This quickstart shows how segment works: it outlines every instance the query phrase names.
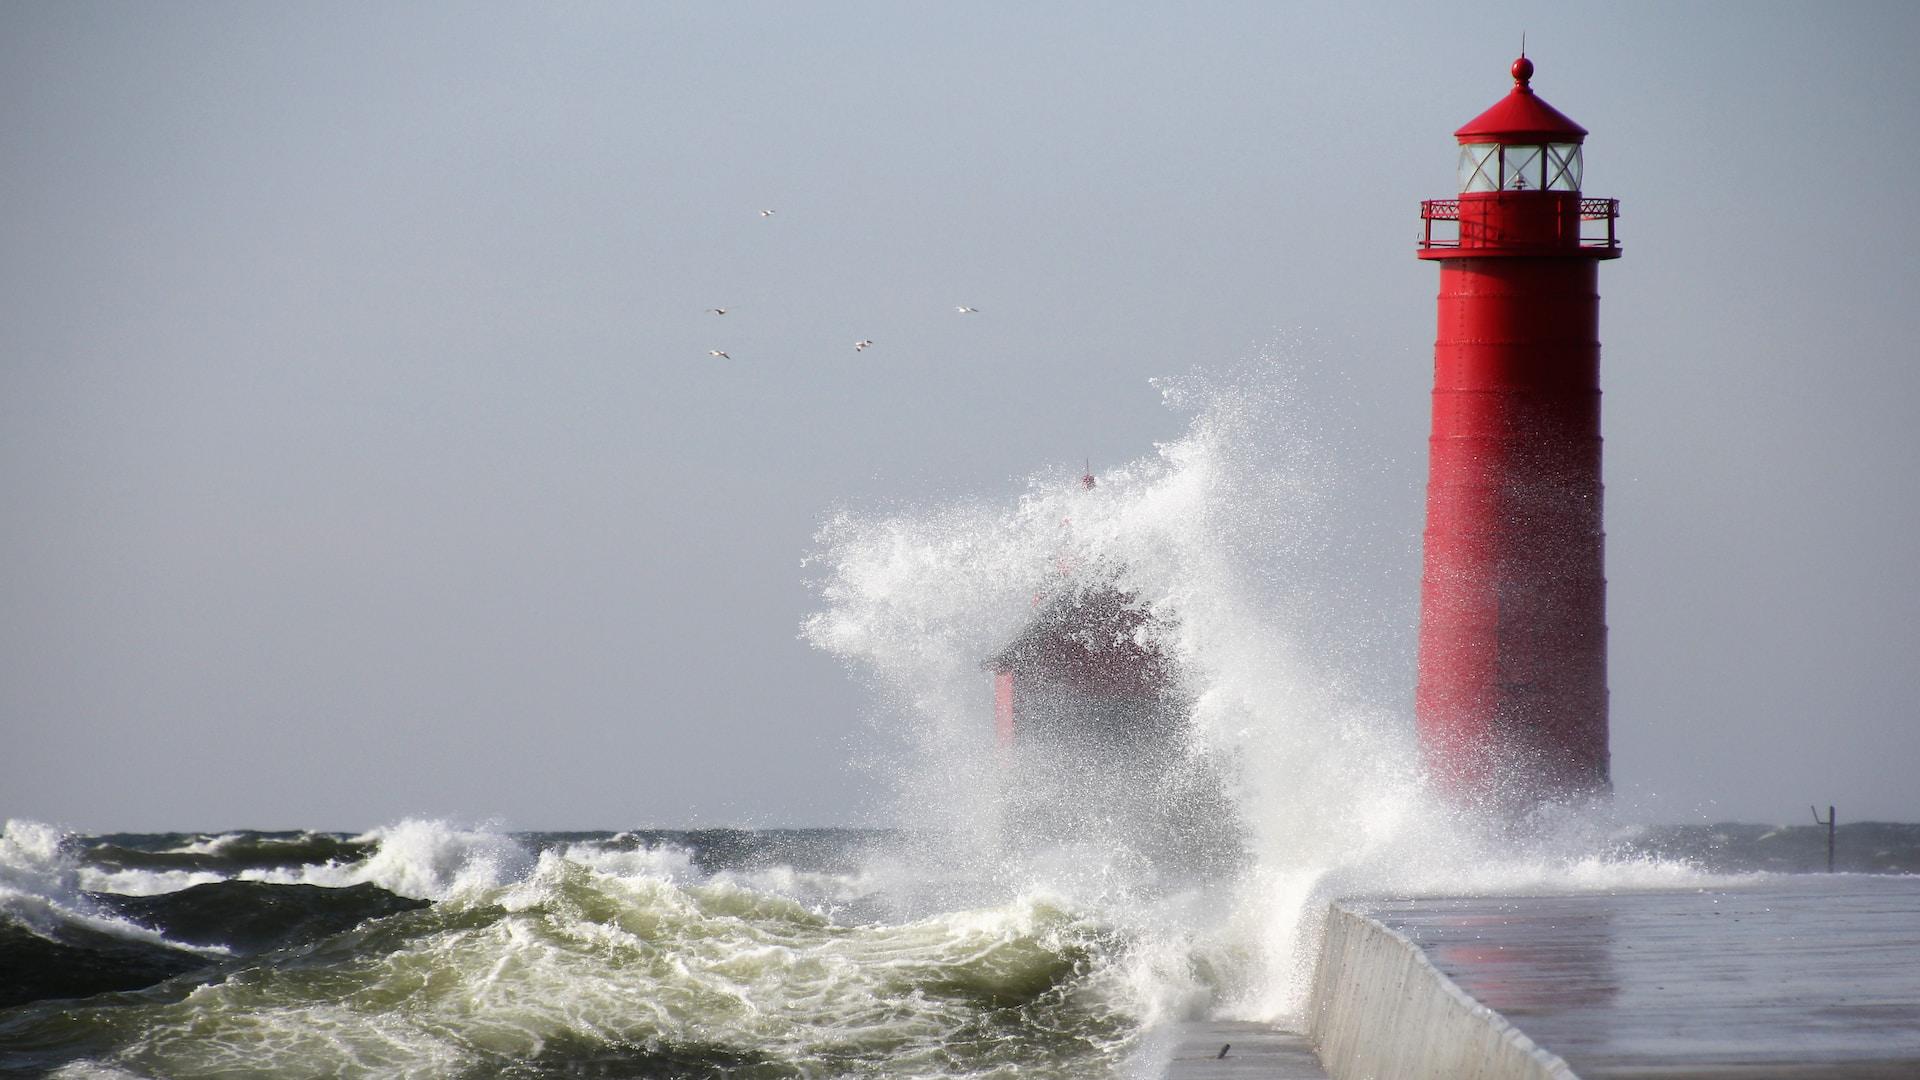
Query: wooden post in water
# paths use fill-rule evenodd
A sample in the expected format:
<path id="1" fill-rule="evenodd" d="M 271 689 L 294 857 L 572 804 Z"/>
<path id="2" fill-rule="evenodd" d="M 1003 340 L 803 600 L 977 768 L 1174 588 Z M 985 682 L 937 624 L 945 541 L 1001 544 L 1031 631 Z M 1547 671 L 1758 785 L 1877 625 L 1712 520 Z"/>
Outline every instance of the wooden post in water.
<path id="1" fill-rule="evenodd" d="M 1827 872 L 1831 874 L 1834 870 L 1835 848 L 1835 824 L 1836 818 L 1834 806 L 1830 804 L 1826 820 L 1822 820 L 1815 807 L 1810 807 L 1816 824 L 1824 824 L 1828 827 L 1827 848 Z"/>

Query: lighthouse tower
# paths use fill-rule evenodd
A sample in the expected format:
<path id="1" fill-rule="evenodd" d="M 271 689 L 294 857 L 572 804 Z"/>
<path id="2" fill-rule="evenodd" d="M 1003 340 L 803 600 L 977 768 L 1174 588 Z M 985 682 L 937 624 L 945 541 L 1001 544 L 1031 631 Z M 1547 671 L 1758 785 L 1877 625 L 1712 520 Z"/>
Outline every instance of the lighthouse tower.
<path id="1" fill-rule="evenodd" d="M 1440 267 L 1416 707 L 1418 731 L 1427 766 L 1441 789 L 1460 801 L 1516 812 L 1546 800 L 1602 793 L 1610 788 L 1602 508 L 1597 268 L 1621 253 L 1614 229 L 1617 200 L 1588 198 L 1581 191 L 1585 129 L 1543 101 L 1530 87 L 1534 64 L 1523 56 L 1511 66 L 1514 84 L 1506 97 L 1458 130 L 1460 195 L 1422 203 L 1423 234 L 1417 254 Z"/>

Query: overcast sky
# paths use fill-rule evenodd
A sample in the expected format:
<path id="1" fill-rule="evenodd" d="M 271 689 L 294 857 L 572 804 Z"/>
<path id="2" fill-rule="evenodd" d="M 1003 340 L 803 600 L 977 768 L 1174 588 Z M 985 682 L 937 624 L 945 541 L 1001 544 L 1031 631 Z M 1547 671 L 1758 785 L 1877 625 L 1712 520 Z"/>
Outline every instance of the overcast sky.
<path id="1" fill-rule="evenodd" d="M 1436 268 L 1413 257 L 1418 201 L 1455 191 L 1453 130 L 1503 95 L 1523 30 L 1541 96 L 1588 128 L 1585 191 L 1623 199 L 1624 258 L 1601 267 L 1615 780 L 1669 819 L 1804 820 L 1807 803 L 1839 803 L 1842 820 L 1920 818 L 1920 234 L 1913 193 L 1920 170 L 1920 8 L 1910 4 L 1459 5 L 121 4 L 17 2 L 0 9 L 0 813 L 86 829 L 364 828 L 408 814 L 498 820 L 515 828 L 844 824 L 867 813 L 854 761 L 875 722 L 871 693 L 796 633 L 817 603 L 800 563 L 830 512 L 1016 498 L 1034 471 L 1135 460 L 1184 429 L 1149 379 L 1237 366 L 1304 336 L 1322 344 L 1302 388 L 1355 430 L 1352 502 L 1401 539 L 1375 602 L 1410 627 L 1416 615 Z"/>

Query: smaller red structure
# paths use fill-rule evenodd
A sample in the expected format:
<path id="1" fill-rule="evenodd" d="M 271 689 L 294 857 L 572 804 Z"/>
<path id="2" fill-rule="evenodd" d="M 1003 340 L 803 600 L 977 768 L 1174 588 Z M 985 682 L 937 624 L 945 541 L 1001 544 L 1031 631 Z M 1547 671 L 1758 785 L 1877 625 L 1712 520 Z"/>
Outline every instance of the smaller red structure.
<path id="1" fill-rule="evenodd" d="M 1150 615 L 1134 598 L 1106 583 L 1082 588 L 1071 584 L 1043 607 L 1015 639 L 985 663 L 994 673 L 997 734 L 1002 746 L 1038 741 L 1122 745 L 1170 738 L 1184 718 L 1186 704 L 1173 691 L 1173 675 L 1165 656 L 1146 637 Z"/>
<path id="2" fill-rule="evenodd" d="M 1149 738 L 1165 741 L 1183 724 L 1188 703 L 1174 691 L 1173 669 L 1150 636 L 1151 615 L 1137 599 L 1106 580 L 1087 580 L 1064 558 L 1059 566 L 1063 577 L 1059 591 L 1044 603 L 1036 596 L 1037 613 L 1019 635 L 984 664 L 994 672 L 996 733 L 1000 746 L 1011 749 L 1017 741 L 1054 740 L 1123 745 Z M 1089 466 L 1079 483 L 1088 491 L 1098 486 Z"/>
<path id="3" fill-rule="evenodd" d="M 1191 746 L 1194 699 L 1184 688 L 1178 666 L 1160 644 L 1169 622 L 1123 586 L 1113 567 L 1084 566 L 1063 558 L 1056 588 L 1036 599 L 1034 614 L 1012 640 L 982 664 L 993 673 L 996 735 L 1000 746 L 998 804 L 1007 842 L 1017 848 L 1052 849 L 1066 843 L 1143 856 L 1181 881 L 1232 872 L 1245 853 L 1237 811 L 1228 797 L 1218 756 Z M 1081 485 L 1095 487 L 1090 471 Z"/>

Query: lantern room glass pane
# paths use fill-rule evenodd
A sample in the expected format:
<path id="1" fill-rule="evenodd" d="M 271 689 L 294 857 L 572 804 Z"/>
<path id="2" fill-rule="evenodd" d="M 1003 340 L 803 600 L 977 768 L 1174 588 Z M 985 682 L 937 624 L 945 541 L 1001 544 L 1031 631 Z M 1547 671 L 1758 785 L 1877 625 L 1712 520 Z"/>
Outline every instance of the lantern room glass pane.
<path id="1" fill-rule="evenodd" d="M 1504 147 L 1501 175 L 1501 186 L 1508 190 L 1538 190 L 1545 187 L 1545 178 L 1543 164 L 1543 147 L 1536 145 L 1516 145 Z"/>
<path id="2" fill-rule="evenodd" d="M 1461 144 L 1459 157 L 1458 174 L 1461 192 L 1498 190 L 1499 144 L 1493 143 Z"/>
<path id="3" fill-rule="evenodd" d="M 1582 171 L 1582 152 L 1580 144 L 1549 144 L 1547 148 L 1547 186 L 1549 190 L 1579 191 L 1581 187 Z"/>

